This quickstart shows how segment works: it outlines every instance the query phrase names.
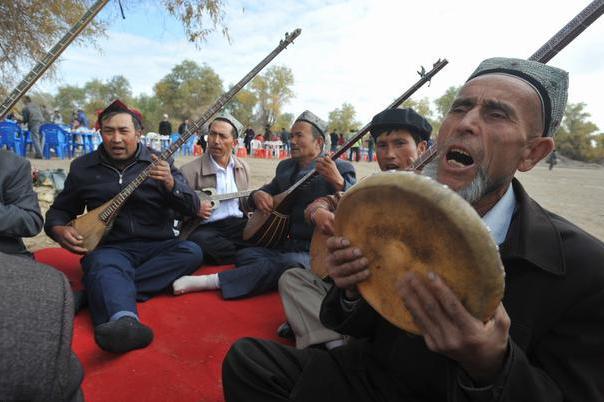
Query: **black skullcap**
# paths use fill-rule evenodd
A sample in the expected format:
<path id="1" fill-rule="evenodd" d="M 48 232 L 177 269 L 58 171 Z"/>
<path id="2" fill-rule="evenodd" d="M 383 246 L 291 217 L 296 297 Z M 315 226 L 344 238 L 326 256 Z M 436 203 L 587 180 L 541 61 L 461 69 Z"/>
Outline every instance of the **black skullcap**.
<path id="1" fill-rule="evenodd" d="M 427 141 L 430 137 L 432 131 L 432 127 L 426 119 L 412 109 L 410 108 L 395 108 L 393 109 L 387 109 L 374 116 L 371 122 L 370 129 L 371 134 L 376 142 L 378 136 L 384 132 L 387 131 L 399 129 L 406 129 L 420 136 L 421 140 Z"/>

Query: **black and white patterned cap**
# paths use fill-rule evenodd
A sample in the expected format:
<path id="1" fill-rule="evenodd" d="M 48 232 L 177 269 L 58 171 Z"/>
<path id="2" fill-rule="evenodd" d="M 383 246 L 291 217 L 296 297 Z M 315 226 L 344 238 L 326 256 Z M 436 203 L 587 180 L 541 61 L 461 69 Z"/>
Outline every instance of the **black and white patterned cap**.
<path id="1" fill-rule="evenodd" d="M 304 121 L 309 123 L 316 127 L 319 130 L 323 137 L 325 137 L 325 133 L 327 130 L 327 123 L 311 112 L 306 109 L 295 121 Z"/>
<path id="2" fill-rule="evenodd" d="M 218 120 L 226 121 L 227 122 L 232 125 L 235 129 L 235 137 L 236 139 L 241 132 L 242 134 L 243 128 L 243 124 L 239 122 L 236 118 L 229 113 L 225 111 L 223 111 L 216 115 L 216 116 L 213 121 Z"/>
<path id="3" fill-rule="evenodd" d="M 568 92 L 568 73 L 564 70 L 541 63 L 522 59 L 506 58 L 497 57 L 484 60 L 472 74 L 468 80 L 487 74 L 502 74 L 514 76 L 526 82 L 534 88 L 541 100 L 544 130 L 543 136 L 553 137 L 559 127 L 563 117 L 566 105 Z"/>

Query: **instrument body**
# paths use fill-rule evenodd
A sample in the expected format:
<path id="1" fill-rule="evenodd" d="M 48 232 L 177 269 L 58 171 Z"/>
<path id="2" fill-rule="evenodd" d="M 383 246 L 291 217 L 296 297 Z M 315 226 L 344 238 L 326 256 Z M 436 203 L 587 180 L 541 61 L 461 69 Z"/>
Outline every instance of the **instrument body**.
<path id="1" fill-rule="evenodd" d="M 108 220 L 104 213 L 110 206 L 113 200 L 111 200 L 70 222 L 68 225 L 74 227 L 83 238 L 83 243 L 82 247 L 86 248 L 89 252 L 94 250 L 111 228 L 116 215 L 111 216 Z"/>
<path id="2" fill-rule="evenodd" d="M 371 272 L 369 279 L 358 284 L 358 288 L 364 299 L 388 321 L 411 333 L 421 333 L 399 297 L 396 284 L 406 272 L 414 272 L 424 279 L 430 271 L 437 273 L 447 284 L 473 316 L 485 322 L 491 318 L 504 294 L 504 271 L 497 247 L 486 226 L 471 205 L 450 189 L 426 177 L 409 172 L 385 172 L 370 176 L 346 192 L 339 201 L 334 225 L 336 235 L 347 237 L 352 245 L 361 249 Z"/>
<path id="3" fill-rule="evenodd" d="M 210 202 L 213 210 L 217 209 L 222 201 L 245 197 L 250 195 L 255 190 L 247 190 L 238 192 L 222 194 L 217 194 L 217 189 L 209 187 L 194 191 L 199 197 L 201 202 L 208 201 Z M 202 224 L 203 220 L 199 217 L 195 217 L 184 221 L 179 236 L 180 239 L 187 239 L 193 231 L 197 229 Z"/>
<path id="4" fill-rule="evenodd" d="M 160 154 L 159 158 L 151 163 L 130 183 L 117 195 L 107 203 L 107 207 L 99 213 L 104 222 L 110 222 L 120 210 L 123 205 L 132 194 L 149 176 L 151 171 L 155 166 L 169 158 L 199 129 L 229 101 L 254 77 L 296 38 L 300 35 L 301 29 L 296 29 L 290 34 L 286 32 L 285 39 L 280 41 L 278 46 L 249 72 L 236 84 L 228 91 L 222 95 L 200 118 L 191 124 L 190 128 L 165 150 Z M 87 251 L 92 251 L 98 244 L 100 240 L 95 241 L 96 236 L 92 236 L 95 238 L 89 240 L 90 246 Z M 93 219 L 88 220 L 84 214 L 73 221 L 73 226 L 81 225 L 77 220 L 86 220 L 86 222 L 93 222 Z"/>
<path id="5" fill-rule="evenodd" d="M 294 184 L 287 190 L 273 197 L 273 201 L 274 205 L 273 210 L 270 214 L 259 211 L 254 212 L 250 218 L 243 232 L 243 239 L 257 246 L 268 247 L 274 247 L 281 242 L 288 231 L 290 209 L 292 200 L 300 191 L 304 191 L 306 185 L 308 185 L 312 179 L 318 175 L 317 170 L 313 169 Z M 430 71 L 422 75 L 420 79 L 410 88 L 386 108 L 390 109 L 398 107 L 422 86 L 426 83 L 443 68 L 448 64 L 448 60 L 438 60 Z M 359 130 L 352 138 L 330 157 L 334 162 L 368 132 L 371 124 L 367 123 L 364 127 Z M 435 147 L 430 151 L 433 156 L 437 153 Z"/>

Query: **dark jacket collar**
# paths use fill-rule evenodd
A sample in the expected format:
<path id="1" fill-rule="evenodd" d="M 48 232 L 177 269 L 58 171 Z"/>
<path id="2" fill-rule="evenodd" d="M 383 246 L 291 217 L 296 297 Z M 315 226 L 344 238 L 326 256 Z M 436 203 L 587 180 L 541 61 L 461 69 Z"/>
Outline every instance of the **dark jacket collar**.
<path id="1" fill-rule="evenodd" d="M 512 259 L 522 259 L 545 271 L 558 275 L 564 275 L 566 271 L 563 245 L 560 233 L 558 229 L 551 220 L 551 214 L 544 209 L 528 195 L 518 180 L 514 179 L 512 183 L 518 206 L 513 218 L 505 241 L 500 247 L 500 253 L 503 260 Z"/>

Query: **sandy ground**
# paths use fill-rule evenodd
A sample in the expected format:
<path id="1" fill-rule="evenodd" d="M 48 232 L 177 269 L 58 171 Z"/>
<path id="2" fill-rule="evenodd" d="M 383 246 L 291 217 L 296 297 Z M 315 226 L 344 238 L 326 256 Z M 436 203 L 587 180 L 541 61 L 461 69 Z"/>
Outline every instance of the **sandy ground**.
<path id="1" fill-rule="evenodd" d="M 542 206 L 564 217 L 598 238 L 604 241 L 604 168 L 596 165 L 588 165 L 564 160 L 550 172 L 543 163 L 528 173 L 519 173 L 517 176 L 531 196 L 537 200 Z M 248 158 L 252 173 L 252 186 L 258 187 L 272 179 L 278 160 Z M 62 168 L 68 171 L 70 160 L 31 160 L 32 167 L 40 169 L 51 169 Z M 43 233 L 25 241 L 31 252 L 46 247 L 53 247 L 57 245 Z M 357 172 L 357 177 L 361 178 L 379 170 L 376 163 L 359 162 L 354 164 Z M 191 157 L 178 157 L 175 165 L 180 166 L 194 158 Z M 49 203 L 41 199 L 40 204 L 44 213 L 48 209 Z M 42 199 L 45 191 L 45 187 L 37 187 Z"/>

